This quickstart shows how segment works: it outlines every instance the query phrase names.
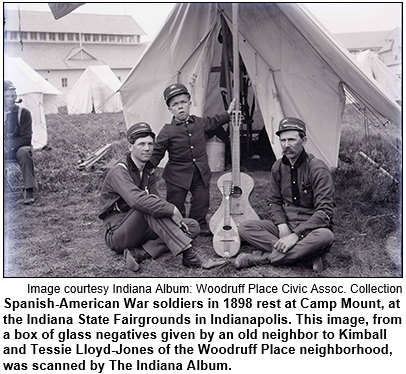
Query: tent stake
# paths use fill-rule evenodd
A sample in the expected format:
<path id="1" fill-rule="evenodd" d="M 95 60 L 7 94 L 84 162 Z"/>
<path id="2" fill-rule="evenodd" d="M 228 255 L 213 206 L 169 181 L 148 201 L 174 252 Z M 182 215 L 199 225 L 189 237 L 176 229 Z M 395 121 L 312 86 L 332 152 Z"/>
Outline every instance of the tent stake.
<path id="1" fill-rule="evenodd" d="M 374 166 L 383 174 L 388 177 L 397 184 L 399 184 L 399 181 L 396 179 L 385 170 L 381 167 L 374 161 L 365 154 L 365 153 L 361 151 L 357 152 L 370 163 Z"/>

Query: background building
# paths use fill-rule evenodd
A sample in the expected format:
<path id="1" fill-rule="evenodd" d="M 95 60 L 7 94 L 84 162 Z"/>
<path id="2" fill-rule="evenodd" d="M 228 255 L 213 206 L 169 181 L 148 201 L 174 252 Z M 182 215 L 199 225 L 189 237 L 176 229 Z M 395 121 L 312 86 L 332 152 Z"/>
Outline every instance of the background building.
<path id="1" fill-rule="evenodd" d="M 51 12 L 25 11 L 6 11 L 4 15 L 4 52 L 10 57 L 20 57 L 30 66 L 66 96 L 70 90 L 88 66 L 99 65 L 108 65 L 120 81 L 124 80 L 143 52 L 146 47 L 147 43 L 141 43 L 141 38 L 146 33 L 131 16 L 119 15 L 99 15 L 72 13 L 56 21 Z"/>
<path id="2" fill-rule="evenodd" d="M 401 68 L 402 52 L 402 44 L 401 31 L 400 26 L 391 32 L 386 35 L 385 40 L 385 45 L 379 50 L 378 54 L 381 61 L 396 75 L 401 79 L 402 72 Z"/>
<path id="3" fill-rule="evenodd" d="M 364 32 L 350 33 L 342 33 L 334 35 L 348 50 L 355 58 L 362 52 L 369 50 L 377 54 L 380 60 L 397 76 L 401 79 L 401 58 L 402 54 L 401 29 L 398 27 L 391 31 Z"/>

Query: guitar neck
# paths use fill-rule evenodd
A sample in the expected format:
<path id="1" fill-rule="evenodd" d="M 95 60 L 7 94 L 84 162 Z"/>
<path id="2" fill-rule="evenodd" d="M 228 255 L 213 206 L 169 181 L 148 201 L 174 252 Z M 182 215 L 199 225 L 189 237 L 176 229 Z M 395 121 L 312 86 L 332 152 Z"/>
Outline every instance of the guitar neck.
<path id="1" fill-rule="evenodd" d="M 232 121 L 232 130 L 233 128 L 232 137 L 232 175 L 233 181 L 235 186 L 240 186 L 240 128 L 242 120 L 242 115 L 240 110 L 234 110 L 231 117 Z"/>
<path id="2" fill-rule="evenodd" d="M 230 221 L 231 223 L 230 216 L 230 197 L 229 195 L 225 197 L 226 202 L 225 200 L 224 208 L 225 212 L 224 213 L 224 226 L 230 226 Z"/>

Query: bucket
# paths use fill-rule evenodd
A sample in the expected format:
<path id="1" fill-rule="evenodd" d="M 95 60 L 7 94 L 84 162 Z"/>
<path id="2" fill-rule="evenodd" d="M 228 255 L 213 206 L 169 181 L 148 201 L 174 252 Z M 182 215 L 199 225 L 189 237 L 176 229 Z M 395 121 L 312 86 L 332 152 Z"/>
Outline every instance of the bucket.
<path id="1" fill-rule="evenodd" d="M 206 149 L 208 157 L 208 161 L 211 172 L 219 172 L 224 171 L 225 167 L 225 143 L 223 142 L 215 136 L 206 143 Z"/>

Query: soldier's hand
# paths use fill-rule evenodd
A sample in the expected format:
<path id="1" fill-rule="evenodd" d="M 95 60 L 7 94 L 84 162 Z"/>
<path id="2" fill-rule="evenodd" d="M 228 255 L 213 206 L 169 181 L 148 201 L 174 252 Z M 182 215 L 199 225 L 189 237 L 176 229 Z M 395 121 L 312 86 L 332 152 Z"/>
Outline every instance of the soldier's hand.
<path id="1" fill-rule="evenodd" d="M 231 112 L 237 108 L 235 108 L 236 106 L 236 99 L 234 98 L 230 104 L 228 110 L 227 109 L 228 114 L 229 114 L 233 113 Z"/>
<path id="2" fill-rule="evenodd" d="M 171 218 L 178 227 L 181 227 L 181 222 L 183 222 L 183 218 L 180 212 L 176 206 L 174 206 L 173 214 L 172 214 Z"/>
<path id="3" fill-rule="evenodd" d="M 279 238 L 282 238 L 287 236 L 291 234 L 291 232 L 287 224 L 285 223 L 283 224 L 279 224 L 278 226 L 279 234 Z"/>
<path id="4" fill-rule="evenodd" d="M 292 233 L 280 239 L 275 243 L 274 248 L 281 253 L 285 253 L 290 249 L 299 241 L 299 237 L 296 233 Z"/>

